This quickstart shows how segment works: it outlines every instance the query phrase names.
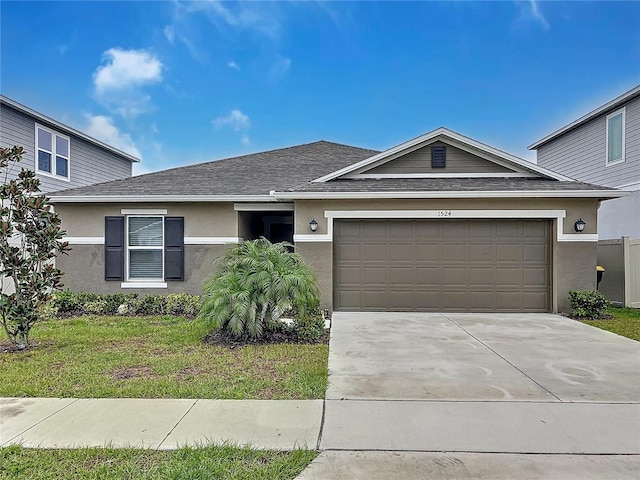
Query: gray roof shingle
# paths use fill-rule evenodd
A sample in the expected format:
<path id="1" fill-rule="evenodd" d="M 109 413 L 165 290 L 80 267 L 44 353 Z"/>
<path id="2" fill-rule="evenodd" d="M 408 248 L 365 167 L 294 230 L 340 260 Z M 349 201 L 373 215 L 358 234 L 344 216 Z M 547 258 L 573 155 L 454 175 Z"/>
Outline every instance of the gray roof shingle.
<path id="1" fill-rule="evenodd" d="M 146 197 L 234 195 L 246 196 L 267 195 L 272 191 L 306 193 L 377 192 L 505 191 L 580 191 L 595 190 L 612 191 L 610 189 L 581 182 L 558 181 L 546 178 L 469 178 L 337 179 L 322 183 L 311 183 L 315 179 L 375 155 L 380 152 L 324 141 L 312 143 L 161 171 L 126 179 L 56 192 L 52 197 L 78 198 L 85 197 L 113 197 L 142 196 Z"/>
<path id="2" fill-rule="evenodd" d="M 55 196 L 82 196 L 175 195 L 268 195 L 271 190 L 285 190 L 367 158 L 379 152 L 325 141 L 311 143 L 199 164 L 175 168 L 125 179 L 55 192 Z"/>
<path id="3" fill-rule="evenodd" d="M 541 178 L 412 178 L 400 179 L 386 178 L 384 179 L 338 179 L 323 183 L 307 183 L 288 190 L 294 192 L 366 192 L 370 191 L 385 192 L 426 192 L 449 191 L 517 191 L 608 190 L 612 189 L 581 182 L 565 182 Z"/>

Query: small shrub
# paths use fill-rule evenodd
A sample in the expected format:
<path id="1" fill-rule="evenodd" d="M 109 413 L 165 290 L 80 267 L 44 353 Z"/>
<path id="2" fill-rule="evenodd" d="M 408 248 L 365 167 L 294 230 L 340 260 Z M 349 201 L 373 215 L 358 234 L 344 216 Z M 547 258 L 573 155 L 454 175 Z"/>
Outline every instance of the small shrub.
<path id="1" fill-rule="evenodd" d="M 158 294 L 150 294 L 142 298 L 139 305 L 138 311 L 137 313 L 145 315 L 163 315 L 167 313 L 166 301 L 166 297 L 162 295 Z"/>
<path id="2" fill-rule="evenodd" d="M 108 304 L 105 300 L 99 299 L 100 300 L 90 301 L 84 304 L 83 308 L 86 313 L 98 315 L 103 315 L 107 314 L 107 310 Z"/>
<path id="3" fill-rule="evenodd" d="M 608 306 L 608 303 L 605 297 L 598 291 L 569 291 L 569 302 L 572 309 L 572 313 L 575 317 L 583 319 L 597 319 L 603 317 Z"/>
<path id="4" fill-rule="evenodd" d="M 67 289 L 68 290 L 53 292 L 52 296 L 51 303 L 52 308 L 56 310 L 57 313 L 70 313 L 79 311 L 81 309 L 79 301 L 78 295 L 74 293 Z"/>
<path id="5" fill-rule="evenodd" d="M 180 293 L 178 294 L 169 294 L 166 298 L 166 305 L 167 313 L 175 315 L 180 315 L 189 317 L 193 317 L 197 315 L 201 308 L 201 303 L 199 295 L 193 295 L 185 293 Z"/>
<path id="6" fill-rule="evenodd" d="M 319 306 L 319 292 L 315 275 L 311 269 L 298 254 L 290 252 L 286 243 L 271 244 L 265 237 L 231 246 L 219 261 L 217 270 L 204 287 L 202 301 L 203 305 L 198 318 L 207 322 L 215 329 L 224 329 L 237 338 L 256 340 L 261 338 L 267 333 L 270 326 L 281 317 L 284 311 L 294 309 L 303 314 L 317 311 Z"/>
<path id="7" fill-rule="evenodd" d="M 292 327 L 293 332 L 295 332 L 296 337 L 299 342 L 308 343 L 315 343 L 321 338 L 325 331 L 325 322 L 322 316 L 319 313 L 314 315 L 304 315 L 295 318 Z"/>

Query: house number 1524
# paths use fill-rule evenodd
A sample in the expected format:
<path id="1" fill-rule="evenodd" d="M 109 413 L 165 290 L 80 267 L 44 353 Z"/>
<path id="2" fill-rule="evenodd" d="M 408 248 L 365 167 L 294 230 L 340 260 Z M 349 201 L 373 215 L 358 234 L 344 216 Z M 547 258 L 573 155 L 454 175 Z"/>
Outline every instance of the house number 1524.
<path id="1" fill-rule="evenodd" d="M 440 217 L 451 217 L 452 213 L 453 212 L 446 210 L 448 211 L 437 211 L 437 216 Z"/>

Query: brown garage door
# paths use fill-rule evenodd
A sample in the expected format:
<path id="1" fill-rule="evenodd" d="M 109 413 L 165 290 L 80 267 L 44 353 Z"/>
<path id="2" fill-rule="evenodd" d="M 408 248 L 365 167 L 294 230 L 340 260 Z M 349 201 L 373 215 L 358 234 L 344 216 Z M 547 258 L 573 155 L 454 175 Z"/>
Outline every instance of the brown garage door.
<path id="1" fill-rule="evenodd" d="M 339 220 L 335 221 L 334 266 L 334 309 L 344 311 L 409 311 L 548 312 L 550 303 L 550 223 L 544 220 Z"/>

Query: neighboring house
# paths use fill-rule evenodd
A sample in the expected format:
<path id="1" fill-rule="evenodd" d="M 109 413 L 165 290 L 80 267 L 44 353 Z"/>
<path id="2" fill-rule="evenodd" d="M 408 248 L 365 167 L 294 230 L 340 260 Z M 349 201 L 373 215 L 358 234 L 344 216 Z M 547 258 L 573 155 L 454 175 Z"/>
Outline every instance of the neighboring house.
<path id="1" fill-rule="evenodd" d="M 64 281 L 71 290 L 104 292 L 129 291 L 144 293 L 198 292 L 215 268 L 214 261 L 226 250 L 226 244 L 264 236 L 274 241 L 287 240 L 314 267 L 319 279 L 323 307 L 338 310 L 393 310 L 531 312 L 566 311 L 568 290 L 594 289 L 595 278 L 598 202 L 625 194 L 605 187 L 578 182 L 444 128 L 438 129 L 380 153 L 325 141 L 163 171 L 117 181 L 58 192 L 52 197 L 74 251 L 58 260 L 59 267 L 67 272 Z M 587 223 L 583 233 L 576 233 L 575 224 L 580 219 Z"/>
<path id="2" fill-rule="evenodd" d="M 640 239 L 640 86 L 638 86 L 605 104 L 529 146 L 529 149 L 537 151 L 537 164 L 577 180 L 620 189 L 632 192 L 629 196 L 603 202 L 598 213 L 598 231 L 600 239 L 619 238 L 624 235 Z"/>
<path id="3" fill-rule="evenodd" d="M 537 150 L 537 164 L 578 180 L 629 191 L 628 196 L 602 202 L 598 212 L 598 231 L 600 240 L 597 251 L 597 262 L 606 269 L 599 289 L 616 305 L 640 307 L 640 85 L 625 93 L 545 137 L 528 148 Z"/>
<path id="4" fill-rule="evenodd" d="M 47 192 L 84 186 L 96 183 L 132 177 L 132 163 L 140 161 L 135 157 L 123 152 L 14 101 L 4 96 L 0 96 L 0 147 L 22 146 L 26 152 L 19 166 L 36 172 L 41 184 L 41 191 Z M 18 168 L 13 175 L 17 177 Z"/>

